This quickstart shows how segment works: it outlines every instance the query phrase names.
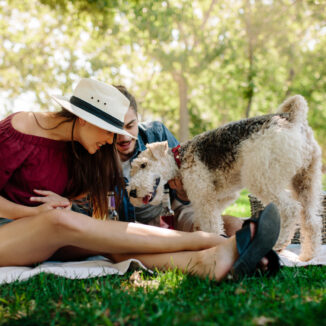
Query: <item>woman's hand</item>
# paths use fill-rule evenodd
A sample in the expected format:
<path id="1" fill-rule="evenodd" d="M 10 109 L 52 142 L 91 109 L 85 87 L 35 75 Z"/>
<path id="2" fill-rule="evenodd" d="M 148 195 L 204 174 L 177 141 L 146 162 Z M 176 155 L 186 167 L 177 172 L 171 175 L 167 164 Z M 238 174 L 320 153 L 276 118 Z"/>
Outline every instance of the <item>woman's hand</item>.
<path id="1" fill-rule="evenodd" d="M 186 191 L 184 190 L 182 180 L 178 178 L 176 178 L 168 181 L 170 188 L 176 190 L 176 193 L 177 197 L 183 201 L 189 201 Z"/>
<path id="2" fill-rule="evenodd" d="M 45 211 L 51 209 L 65 209 L 70 210 L 71 208 L 71 203 L 68 199 L 57 194 L 51 191 L 43 190 L 38 190 L 34 189 L 35 193 L 42 196 L 43 197 L 31 197 L 30 200 L 34 202 L 38 202 L 43 203 L 43 204 L 39 206 L 40 212 Z"/>

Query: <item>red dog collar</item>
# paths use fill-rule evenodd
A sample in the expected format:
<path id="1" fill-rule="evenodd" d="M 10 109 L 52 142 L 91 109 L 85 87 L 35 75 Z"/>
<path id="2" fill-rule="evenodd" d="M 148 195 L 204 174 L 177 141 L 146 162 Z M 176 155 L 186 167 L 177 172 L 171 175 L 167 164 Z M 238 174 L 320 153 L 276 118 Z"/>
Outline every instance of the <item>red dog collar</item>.
<path id="1" fill-rule="evenodd" d="M 173 148 L 172 147 L 172 152 L 173 152 L 176 163 L 179 169 L 181 165 L 180 157 L 179 148 L 180 150 L 180 145 L 179 145 L 177 146 Z"/>

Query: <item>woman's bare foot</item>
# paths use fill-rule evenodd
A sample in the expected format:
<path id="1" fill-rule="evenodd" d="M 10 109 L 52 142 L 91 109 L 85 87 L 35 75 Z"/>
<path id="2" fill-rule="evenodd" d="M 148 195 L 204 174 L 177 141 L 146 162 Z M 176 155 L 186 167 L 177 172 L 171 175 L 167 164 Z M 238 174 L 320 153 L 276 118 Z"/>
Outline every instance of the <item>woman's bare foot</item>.
<path id="1" fill-rule="evenodd" d="M 199 252 L 199 259 L 197 263 L 191 268 L 190 272 L 205 277 L 207 276 L 211 279 L 218 281 L 220 281 L 225 278 L 231 269 L 237 259 L 239 255 L 236 244 L 236 240 L 235 235 L 225 240 L 223 244 L 209 249 L 203 250 Z M 268 259 L 265 257 L 263 257 L 259 264 L 261 270 L 266 271 L 268 267 Z M 250 223 L 251 238 L 252 240 L 254 236 L 256 231 L 256 223 Z"/>
<path id="2" fill-rule="evenodd" d="M 200 251 L 198 254 L 198 260 L 194 266 L 188 270 L 189 272 L 203 277 L 208 277 L 217 281 L 220 281 L 225 278 L 228 273 L 231 269 L 234 263 L 238 257 L 238 252 L 236 246 L 236 241 L 234 236 L 224 241 L 222 244 L 215 247 Z"/>

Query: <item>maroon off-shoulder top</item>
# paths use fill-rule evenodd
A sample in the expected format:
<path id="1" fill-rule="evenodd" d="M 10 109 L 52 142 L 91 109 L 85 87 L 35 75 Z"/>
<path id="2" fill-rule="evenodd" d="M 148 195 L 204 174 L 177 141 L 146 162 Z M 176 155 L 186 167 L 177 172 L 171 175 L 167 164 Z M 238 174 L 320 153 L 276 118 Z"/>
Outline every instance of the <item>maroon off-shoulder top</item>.
<path id="1" fill-rule="evenodd" d="M 21 133 L 13 128 L 11 121 L 14 113 L 0 122 L 0 195 L 13 202 L 24 205 L 31 206 L 36 206 L 40 204 L 29 201 L 31 196 L 40 196 L 33 192 L 33 189 L 48 190 L 52 191 L 58 194 L 62 194 L 66 187 L 68 180 L 68 171 L 67 162 L 68 158 L 67 147 L 67 143 L 63 141 L 59 141 Z"/>

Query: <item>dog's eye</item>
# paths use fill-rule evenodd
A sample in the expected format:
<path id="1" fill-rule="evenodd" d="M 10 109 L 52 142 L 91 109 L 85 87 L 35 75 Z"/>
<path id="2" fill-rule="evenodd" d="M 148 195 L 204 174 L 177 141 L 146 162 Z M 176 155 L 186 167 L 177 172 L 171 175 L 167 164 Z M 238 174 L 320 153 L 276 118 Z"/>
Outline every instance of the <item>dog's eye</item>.
<path id="1" fill-rule="evenodd" d="M 140 168 L 144 169 L 147 165 L 147 163 L 142 163 L 140 166 Z"/>

